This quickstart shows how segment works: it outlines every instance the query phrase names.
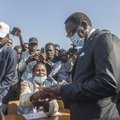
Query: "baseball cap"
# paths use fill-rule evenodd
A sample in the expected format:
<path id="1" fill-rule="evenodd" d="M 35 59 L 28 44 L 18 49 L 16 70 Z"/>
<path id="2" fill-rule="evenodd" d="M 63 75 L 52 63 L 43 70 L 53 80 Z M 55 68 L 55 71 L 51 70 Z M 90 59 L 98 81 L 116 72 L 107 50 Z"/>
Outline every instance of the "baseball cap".
<path id="1" fill-rule="evenodd" d="M 0 37 L 3 38 L 8 34 L 9 34 L 9 30 L 10 30 L 9 26 L 5 23 L 4 22 L 0 22 Z"/>
<path id="2" fill-rule="evenodd" d="M 31 37 L 29 40 L 29 45 L 30 43 L 34 43 L 38 44 L 38 39 L 34 37 Z"/>

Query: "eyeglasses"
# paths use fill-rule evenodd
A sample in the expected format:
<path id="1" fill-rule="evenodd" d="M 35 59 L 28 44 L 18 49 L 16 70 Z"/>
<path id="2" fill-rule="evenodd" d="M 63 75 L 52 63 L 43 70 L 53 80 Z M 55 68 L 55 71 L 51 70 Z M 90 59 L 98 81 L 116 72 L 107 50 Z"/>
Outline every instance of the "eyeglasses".
<path id="1" fill-rule="evenodd" d="M 75 25 L 74 23 L 73 28 L 73 29 L 68 32 L 66 36 L 67 37 L 72 37 L 77 31 L 78 33 L 79 28 L 81 25 L 83 21 L 82 20 L 79 24 Z"/>
<path id="2" fill-rule="evenodd" d="M 66 37 L 72 37 L 77 31 L 78 33 L 79 27 L 79 26 L 74 25 L 73 29 L 67 33 Z"/>

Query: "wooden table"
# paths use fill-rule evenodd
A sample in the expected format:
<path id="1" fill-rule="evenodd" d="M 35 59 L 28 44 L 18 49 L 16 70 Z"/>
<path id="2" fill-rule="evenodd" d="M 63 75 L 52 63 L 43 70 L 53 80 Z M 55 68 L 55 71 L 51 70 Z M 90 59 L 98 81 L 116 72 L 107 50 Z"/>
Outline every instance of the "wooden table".
<path id="1" fill-rule="evenodd" d="M 65 110 L 59 113 L 62 113 L 62 115 L 57 117 L 49 117 L 45 119 L 46 118 L 42 119 L 39 120 L 70 120 L 70 117 L 69 110 Z M 25 119 L 21 116 L 23 115 L 6 115 L 5 118 L 5 120 L 23 120 Z"/>

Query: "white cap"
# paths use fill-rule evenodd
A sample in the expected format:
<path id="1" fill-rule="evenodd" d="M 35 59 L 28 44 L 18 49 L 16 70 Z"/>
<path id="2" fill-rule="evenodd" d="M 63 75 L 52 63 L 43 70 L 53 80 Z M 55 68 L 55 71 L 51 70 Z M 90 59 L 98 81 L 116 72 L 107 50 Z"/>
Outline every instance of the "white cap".
<path id="1" fill-rule="evenodd" d="M 9 34 L 9 30 L 10 30 L 9 26 L 5 23 L 4 22 L 0 22 L 0 37 L 3 38 L 8 34 Z"/>

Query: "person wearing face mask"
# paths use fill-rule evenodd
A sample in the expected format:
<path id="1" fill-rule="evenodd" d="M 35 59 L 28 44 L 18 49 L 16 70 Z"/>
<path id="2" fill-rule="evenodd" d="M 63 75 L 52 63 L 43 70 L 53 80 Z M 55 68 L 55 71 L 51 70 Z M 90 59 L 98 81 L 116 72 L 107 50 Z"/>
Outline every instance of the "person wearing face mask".
<path id="1" fill-rule="evenodd" d="M 76 30 L 76 28 L 73 28 L 73 33 L 74 33 L 72 36 L 71 35 L 70 36 L 69 35 L 66 36 L 71 40 L 73 46 L 75 46 L 77 49 L 81 49 L 83 46 L 84 45 L 84 40 L 85 38 L 84 37 L 79 37 L 79 36 Z M 80 26 L 80 25 L 79 25 Z M 75 32 L 75 33 L 74 32 Z M 70 34 L 70 33 L 69 33 Z"/>
<path id="2" fill-rule="evenodd" d="M 71 41 L 73 45 L 77 48 L 81 48 L 80 49 L 83 47 L 84 43 L 84 39 L 79 37 L 80 36 L 76 33 L 71 37 L 68 36 L 68 37 Z"/>
<path id="3" fill-rule="evenodd" d="M 33 68 L 33 77 L 28 80 L 23 80 L 21 84 L 21 88 L 20 101 L 20 109 L 18 109 L 22 111 L 25 113 L 34 112 L 33 109 L 36 105 L 37 106 L 37 110 L 38 112 L 41 108 L 42 105 L 43 107 L 43 111 L 47 112 L 48 115 L 52 115 L 56 112 L 58 112 L 59 107 L 56 100 L 50 100 L 46 99 L 38 102 L 34 101 L 31 101 L 31 97 L 33 93 L 39 91 L 39 90 L 41 91 L 43 87 L 48 86 L 49 86 L 53 83 L 50 83 L 47 79 L 47 71 L 45 65 L 43 63 L 39 63 L 39 61 Z M 51 105 L 52 107 L 52 108 L 50 107 Z"/>
<path id="4" fill-rule="evenodd" d="M 60 96 L 62 100 L 63 100 L 66 107 L 70 109 L 70 120 L 120 120 L 119 111 L 119 110 L 116 105 L 118 105 L 116 103 L 118 98 L 118 94 L 120 90 L 120 40 L 116 35 L 112 33 L 108 30 L 105 30 L 93 29 L 91 21 L 87 15 L 81 12 L 75 12 L 66 19 L 65 23 L 65 27 L 67 34 L 67 36 L 71 37 L 77 34 L 79 38 L 84 38 L 84 44 L 81 50 L 79 51 L 78 56 L 72 70 L 72 82 L 71 84 L 59 85 L 61 84 L 43 88 L 43 92 L 46 93 L 49 91 L 49 95 L 53 98 L 56 97 L 56 98 Z M 40 97 L 42 100 L 42 95 Z M 32 98 L 35 99 L 36 101 L 36 98 Z"/>

